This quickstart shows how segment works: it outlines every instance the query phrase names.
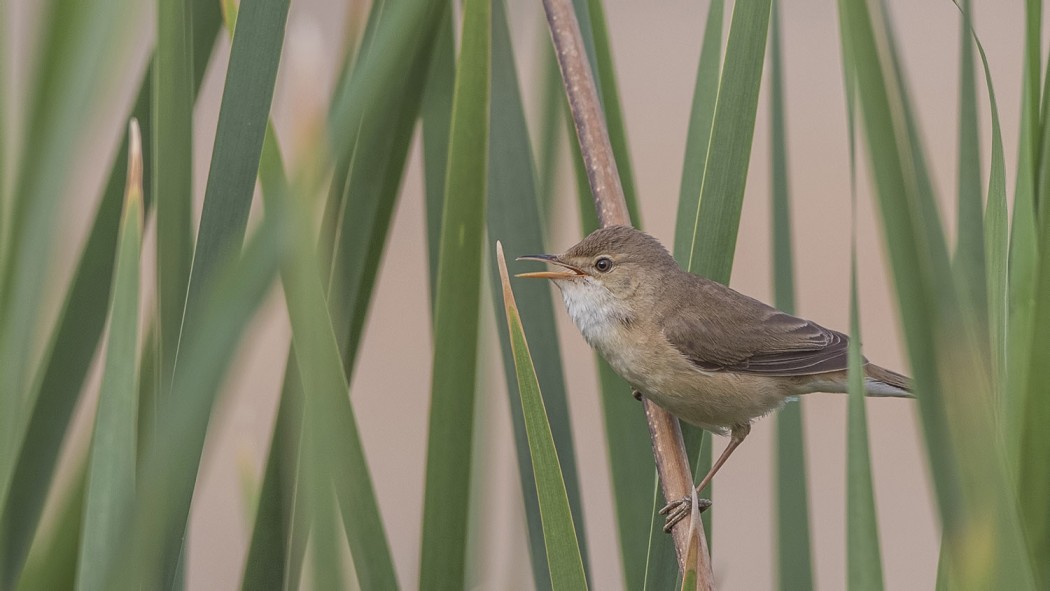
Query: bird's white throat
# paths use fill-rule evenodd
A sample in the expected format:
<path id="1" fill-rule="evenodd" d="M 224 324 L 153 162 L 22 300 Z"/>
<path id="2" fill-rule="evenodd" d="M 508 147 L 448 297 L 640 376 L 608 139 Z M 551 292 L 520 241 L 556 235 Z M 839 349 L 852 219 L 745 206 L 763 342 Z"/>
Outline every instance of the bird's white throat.
<path id="1" fill-rule="evenodd" d="M 623 326 L 622 321 L 630 316 L 629 312 L 622 303 L 606 288 L 590 277 L 555 281 L 561 292 L 568 314 L 589 344 L 601 350 L 605 350 L 619 340 Z"/>

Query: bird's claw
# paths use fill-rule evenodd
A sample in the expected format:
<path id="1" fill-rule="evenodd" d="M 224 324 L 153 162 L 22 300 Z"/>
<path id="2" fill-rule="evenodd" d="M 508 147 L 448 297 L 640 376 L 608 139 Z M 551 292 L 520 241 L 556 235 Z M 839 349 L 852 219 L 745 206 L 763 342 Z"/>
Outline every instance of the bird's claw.
<path id="1" fill-rule="evenodd" d="M 666 533 L 670 533 L 674 526 L 680 521 L 688 515 L 691 509 L 691 497 L 688 496 L 668 503 L 660 509 L 659 514 L 666 516 L 665 524 L 663 530 Z M 712 506 L 712 502 L 708 499 L 700 498 L 698 501 L 698 508 L 701 513 Z"/>

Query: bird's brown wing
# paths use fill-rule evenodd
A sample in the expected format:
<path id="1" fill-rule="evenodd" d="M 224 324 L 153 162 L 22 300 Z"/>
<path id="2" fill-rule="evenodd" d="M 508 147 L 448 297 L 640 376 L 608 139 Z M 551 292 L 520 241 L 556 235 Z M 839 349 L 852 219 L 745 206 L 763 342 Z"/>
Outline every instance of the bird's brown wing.
<path id="1" fill-rule="evenodd" d="M 726 371 L 781 376 L 809 375 L 845 370 L 847 366 L 848 336 L 825 328 L 815 323 L 790 315 L 719 284 L 690 275 L 677 293 L 690 293 L 692 297 L 668 307 L 663 317 L 663 331 L 669 342 L 699 368 L 706 371 Z"/>

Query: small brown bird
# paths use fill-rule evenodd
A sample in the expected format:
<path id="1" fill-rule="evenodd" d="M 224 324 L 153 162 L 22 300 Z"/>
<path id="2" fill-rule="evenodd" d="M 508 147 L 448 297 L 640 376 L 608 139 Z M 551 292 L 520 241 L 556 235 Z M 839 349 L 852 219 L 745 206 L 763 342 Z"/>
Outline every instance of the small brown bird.
<path id="1" fill-rule="evenodd" d="M 714 281 L 684 271 L 656 239 L 630 226 L 614 226 L 597 230 L 561 255 L 527 255 L 517 260 L 539 260 L 559 266 L 561 270 L 519 274 L 518 277 L 551 279 L 561 291 L 566 309 L 585 339 L 638 391 L 680 419 L 710 431 L 731 437 L 729 444 L 696 489 L 701 492 L 750 431 L 751 421 L 781 408 L 789 399 L 810 392 L 847 392 L 848 336 L 783 312 Z M 873 396 L 911 397 L 910 379 L 864 360 L 866 394 Z M 689 497 L 668 503 L 660 512 L 667 515 L 665 532 L 689 513 Z"/>

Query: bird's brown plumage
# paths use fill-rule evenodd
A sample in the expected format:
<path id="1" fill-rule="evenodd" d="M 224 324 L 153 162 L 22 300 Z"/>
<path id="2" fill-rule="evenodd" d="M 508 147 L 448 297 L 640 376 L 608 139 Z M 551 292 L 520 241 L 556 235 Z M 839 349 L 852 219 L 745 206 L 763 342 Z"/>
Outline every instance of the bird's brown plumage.
<path id="1" fill-rule="evenodd" d="M 596 230 L 561 256 L 537 255 L 522 258 L 547 261 L 562 267 L 564 271 L 528 273 L 521 276 L 552 279 L 560 289 L 567 311 L 586 340 L 607 360 L 612 368 L 645 396 L 685 421 L 731 437 L 729 444 L 697 487 L 699 494 L 749 432 L 752 420 L 780 408 L 791 397 L 812 392 L 846 392 L 848 379 L 848 336 L 776 309 L 718 283 L 682 270 L 662 245 L 651 236 L 625 225 Z M 911 388 L 908 378 L 865 361 L 865 387 L 870 396 L 908 396 Z M 660 513 L 667 515 L 666 532 L 690 510 L 691 496 L 671 501 Z"/>
<path id="2" fill-rule="evenodd" d="M 708 372 L 726 372 L 786 377 L 791 376 L 812 376 L 846 371 L 848 363 L 848 336 L 810 321 L 788 314 L 715 281 L 681 270 L 662 244 L 650 235 L 628 226 L 612 226 L 594 232 L 563 255 L 567 260 L 586 259 L 609 253 L 620 253 L 618 264 L 633 263 L 648 270 L 662 269 L 663 285 L 648 286 L 655 291 L 654 312 L 669 342 L 698 368 Z M 910 392 L 912 386 L 908 378 L 865 361 L 867 377 Z M 661 292 L 676 295 L 661 299 Z"/>

